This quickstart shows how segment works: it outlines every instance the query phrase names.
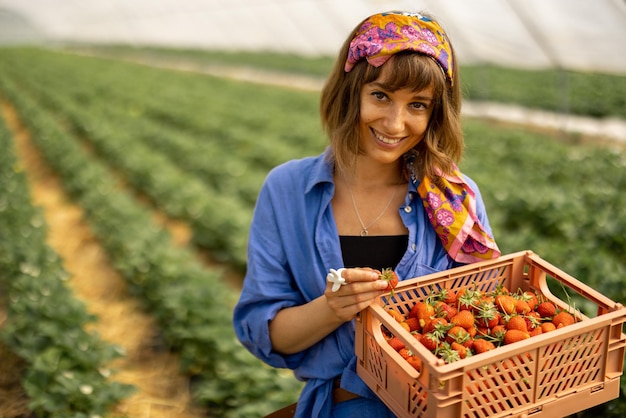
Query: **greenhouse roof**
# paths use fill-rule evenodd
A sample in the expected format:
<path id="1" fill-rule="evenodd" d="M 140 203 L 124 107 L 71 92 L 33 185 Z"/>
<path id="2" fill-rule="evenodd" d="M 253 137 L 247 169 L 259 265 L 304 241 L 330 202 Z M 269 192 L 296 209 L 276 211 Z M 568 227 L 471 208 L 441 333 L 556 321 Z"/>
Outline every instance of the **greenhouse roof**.
<path id="1" fill-rule="evenodd" d="M 485 63 L 524 68 L 561 68 L 607 72 L 626 73 L 626 2 L 622 0 L 414 0 L 410 1 L 376 0 L 178 0 L 0 0 L 0 44 L 44 42 L 57 43 L 71 42 L 110 43 L 246 51 L 268 50 L 306 55 L 334 55 L 348 33 L 361 19 L 374 12 L 392 10 L 425 11 L 437 17 L 450 34 L 461 62 L 466 64 Z"/>

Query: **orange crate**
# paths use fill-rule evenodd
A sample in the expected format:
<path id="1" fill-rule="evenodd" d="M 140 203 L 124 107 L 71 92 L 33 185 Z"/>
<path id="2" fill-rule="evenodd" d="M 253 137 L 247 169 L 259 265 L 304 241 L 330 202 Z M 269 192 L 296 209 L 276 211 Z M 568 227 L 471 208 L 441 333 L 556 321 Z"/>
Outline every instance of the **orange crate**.
<path id="1" fill-rule="evenodd" d="M 619 397 L 621 375 L 623 371 L 626 336 L 623 332 L 623 324 L 626 320 L 626 308 L 599 293 L 545 261 L 531 251 L 523 251 L 498 258 L 400 282 L 393 295 L 387 294 L 357 316 L 355 350 L 358 357 L 357 373 L 398 417 L 450 418 L 541 417 L 563 417 Z M 448 364 L 431 353 L 394 320 L 382 307 L 389 306 L 406 315 L 415 303 L 426 298 L 434 289 L 449 288 L 454 290 L 466 286 L 476 286 L 480 291 L 489 292 L 501 283 L 512 291 L 519 289 L 535 291 L 564 309 L 573 310 L 578 302 L 570 306 L 552 294 L 548 285 L 560 282 L 569 296 L 573 296 L 595 311 L 592 316 L 580 314 L 581 321 L 560 329 Z M 410 366 L 385 340 L 381 326 L 402 340 L 408 348 L 420 357 L 423 366 L 419 372 Z"/>

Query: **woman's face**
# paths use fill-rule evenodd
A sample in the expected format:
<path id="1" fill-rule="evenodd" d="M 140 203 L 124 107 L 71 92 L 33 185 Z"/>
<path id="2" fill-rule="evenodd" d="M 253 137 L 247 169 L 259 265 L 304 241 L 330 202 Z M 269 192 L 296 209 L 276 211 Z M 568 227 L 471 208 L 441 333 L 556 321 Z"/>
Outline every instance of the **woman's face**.
<path id="1" fill-rule="evenodd" d="M 413 91 L 409 89 L 403 89 L 392 91 L 385 87 L 385 68 L 384 64 L 380 76 L 377 80 L 363 86 L 361 90 L 360 105 L 360 148 L 365 155 L 376 160 L 381 163 L 391 163 L 395 162 L 421 141 L 427 128 L 433 109 L 433 88 L 429 87 L 421 91 Z"/>

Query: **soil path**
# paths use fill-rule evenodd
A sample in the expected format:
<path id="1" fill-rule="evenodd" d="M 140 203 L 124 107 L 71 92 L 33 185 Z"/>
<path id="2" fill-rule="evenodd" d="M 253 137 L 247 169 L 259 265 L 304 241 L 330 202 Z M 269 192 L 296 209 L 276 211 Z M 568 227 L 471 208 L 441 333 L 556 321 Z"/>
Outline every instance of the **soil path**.
<path id="1" fill-rule="evenodd" d="M 69 284 L 77 297 L 85 302 L 89 311 L 100 319 L 92 326 L 104 340 L 123 347 L 126 353 L 125 357 L 114 362 L 111 367 L 118 372 L 111 377 L 117 381 L 135 385 L 139 389 L 135 395 L 120 404 L 113 414 L 137 418 L 186 417 L 193 418 L 207 415 L 192 405 L 188 379 L 178 374 L 178 357 L 167 351 L 155 351 L 154 342 L 157 332 L 153 319 L 143 312 L 138 301 L 128 295 L 124 280 L 111 266 L 106 254 L 86 223 L 81 208 L 71 202 L 65 194 L 58 177 L 52 172 L 31 142 L 29 134 L 21 124 L 13 108 L 3 102 L 2 113 L 9 129 L 13 131 L 18 155 L 27 173 L 34 204 L 42 207 L 48 227 L 48 244 L 64 259 L 64 266 L 71 276 Z M 179 225 L 174 230 L 176 239 L 183 243 L 189 235 L 183 226 Z"/>

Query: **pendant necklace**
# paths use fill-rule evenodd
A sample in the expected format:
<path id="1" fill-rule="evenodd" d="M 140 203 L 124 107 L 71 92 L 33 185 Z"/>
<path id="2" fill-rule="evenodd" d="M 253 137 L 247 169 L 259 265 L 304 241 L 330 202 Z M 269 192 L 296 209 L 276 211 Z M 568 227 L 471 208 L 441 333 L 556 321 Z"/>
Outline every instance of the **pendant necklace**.
<path id="1" fill-rule="evenodd" d="M 396 194 L 398 187 L 394 187 L 393 193 L 390 199 L 387 203 L 382 211 L 369 225 L 365 225 L 360 215 L 356 204 L 355 199 L 350 187 L 348 186 L 348 190 L 351 197 L 352 203 L 358 220 L 362 228 L 360 232 L 360 237 L 365 237 L 369 235 L 368 229 L 376 223 L 383 215 L 387 210 L 394 198 Z"/>

